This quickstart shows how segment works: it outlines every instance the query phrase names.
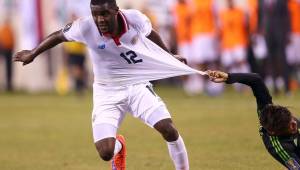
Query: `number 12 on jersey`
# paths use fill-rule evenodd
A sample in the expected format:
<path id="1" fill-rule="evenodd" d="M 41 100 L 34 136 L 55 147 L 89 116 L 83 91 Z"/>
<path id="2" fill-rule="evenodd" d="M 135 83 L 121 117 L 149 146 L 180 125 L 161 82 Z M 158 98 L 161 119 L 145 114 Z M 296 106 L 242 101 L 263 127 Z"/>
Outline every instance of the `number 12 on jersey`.
<path id="1" fill-rule="evenodd" d="M 133 51 L 129 51 L 125 53 L 121 53 L 120 56 L 127 61 L 128 64 L 136 64 L 144 61 L 142 60 L 144 59 L 140 59 L 136 58 L 138 57 L 136 53 Z"/>

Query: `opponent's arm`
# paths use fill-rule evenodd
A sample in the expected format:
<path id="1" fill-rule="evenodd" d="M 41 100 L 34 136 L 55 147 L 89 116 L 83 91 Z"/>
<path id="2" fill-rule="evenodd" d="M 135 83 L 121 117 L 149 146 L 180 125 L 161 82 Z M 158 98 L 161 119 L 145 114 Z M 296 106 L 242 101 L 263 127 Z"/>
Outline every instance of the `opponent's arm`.
<path id="1" fill-rule="evenodd" d="M 47 50 L 63 42 L 66 42 L 67 40 L 64 36 L 62 31 L 60 30 L 51 34 L 42 41 L 38 46 L 31 50 L 24 50 L 16 53 L 13 57 L 13 61 L 18 62 L 23 62 L 23 65 L 26 65 L 32 62 L 38 55 Z"/>
<path id="2" fill-rule="evenodd" d="M 152 29 L 151 33 L 146 37 L 149 39 L 160 47 L 164 50 L 168 52 L 169 54 L 170 52 L 162 40 L 160 36 L 156 31 Z M 187 63 L 186 59 L 178 55 L 173 55 L 175 58 L 182 62 L 186 64 Z"/>
<path id="3" fill-rule="evenodd" d="M 260 110 L 266 106 L 268 104 L 272 104 L 272 97 L 271 97 L 267 88 L 263 81 L 259 75 L 255 73 L 226 73 L 218 71 L 207 71 L 209 78 L 213 81 L 218 83 L 222 82 L 226 82 L 228 84 L 237 83 L 241 83 L 250 86 L 252 90 L 255 97 L 256 97 L 258 109 Z"/>

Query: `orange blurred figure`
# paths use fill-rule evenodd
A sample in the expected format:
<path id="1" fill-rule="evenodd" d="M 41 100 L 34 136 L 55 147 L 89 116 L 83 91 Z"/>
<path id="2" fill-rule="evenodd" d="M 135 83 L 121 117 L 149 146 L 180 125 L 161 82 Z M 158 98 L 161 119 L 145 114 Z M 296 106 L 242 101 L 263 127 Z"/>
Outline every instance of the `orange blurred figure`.
<path id="1" fill-rule="evenodd" d="M 189 31 L 190 25 L 191 15 L 189 5 L 186 1 L 187 0 L 179 0 L 178 3 L 175 4 L 173 10 L 173 14 L 175 21 L 175 26 L 177 41 L 179 50 L 178 48 L 178 51 L 179 55 L 186 57 L 190 56 L 189 55 L 189 47 L 191 39 L 190 29 Z"/>
<path id="2" fill-rule="evenodd" d="M 287 47 L 287 60 L 288 64 L 292 67 L 292 79 L 290 82 L 290 86 L 292 91 L 299 89 L 297 88 L 300 84 L 300 1 L 296 0 L 289 0 L 288 6 L 290 15 L 291 25 L 291 32 L 288 46 Z"/>
<path id="3" fill-rule="evenodd" d="M 216 2 L 218 1 L 210 0 L 192 0 L 190 9 L 192 13 L 191 24 L 190 28 L 191 36 L 191 40 L 190 55 L 188 58 L 189 64 L 193 67 L 200 70 L 205 70 L 209 68 L 211 69 L 213 68 L 217 69 L 218 52 L 217 48 L 216 33 L 216 20 L 215 16 Z M 196 75 L 192 75 L 188 77 L 188 78 L 184 88 L 189 95 L 193 95 L 198 94 L 207 89 L 208 85 L 206 80 Z"/>
<path id="4" fill-rule="evenodd" d="M 6 90 L 9 91 L 13 90 L 12 80 L 13 72 L 12 57 L 15 44 L 15 40 L 13 28 L 11 24 L 11 21 L 9 17 L 5 18 L 4 22 L 0 27 L 0 56 L 2 56 L 5 58 L 6 68 Z"/>
<path id="5" fill-rule="evenodd" d="M 248 38 L 246 26 L 246 13 L 241 9 L 235 6 L 234 2 L 231 0 L 227 0 L 227 8 L 220 12 L 219 16 L 220 24 L 220 28 L 221 49 L 222 47 L 221 56 L 221 62 L 222 64 L 228 72 L 238 72 L 245 73 L 250 71 L 249 66 L 247 60 L 247 48 Z M 237 90 L 244 90 L 241 85 L 236 85 Z"/>

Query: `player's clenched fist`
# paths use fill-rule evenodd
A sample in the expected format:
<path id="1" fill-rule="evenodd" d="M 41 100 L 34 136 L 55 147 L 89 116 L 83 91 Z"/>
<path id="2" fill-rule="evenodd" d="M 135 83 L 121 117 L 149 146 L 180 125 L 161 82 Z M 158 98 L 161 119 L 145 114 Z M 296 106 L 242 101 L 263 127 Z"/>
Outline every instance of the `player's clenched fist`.
<path id="1" fill-rule="evenodd" d="M 217 83 L 225 82 L 228 78 L 228 74 L 224 72 L 220 71 L 216 71 L 208 70 L 207 72 L 206 70 L 207 76 L 208 74 L 210 80 Z"/>
<path id="2" fill-rule="evenodd" d="M 32 62 L 35 58 L 36 57 L 31 50 L 24 50 L 22 51 L 21 51 L 15 54 L 13 58 L 13 61 L 18 62 L 23 62 L 23 65 L 26 65 Z"/>

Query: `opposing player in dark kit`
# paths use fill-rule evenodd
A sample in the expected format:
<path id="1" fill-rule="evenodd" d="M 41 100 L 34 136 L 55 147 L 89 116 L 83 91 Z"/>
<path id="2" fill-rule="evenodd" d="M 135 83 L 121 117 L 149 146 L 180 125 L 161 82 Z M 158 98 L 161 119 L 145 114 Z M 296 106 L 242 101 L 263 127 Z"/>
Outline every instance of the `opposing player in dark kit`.
<path id="1" fill-rule="evenodd" d="M 272 99 L 266 86 L 263 81 L 258 74 L 252 73 L 227 73 L 219 71 L 206 71 L 212 81 L 218 83 L 224 82 L 228 84 L 237 83 L 241 83 L 250 86 L 256 98 L 257 104 L 257 111 L 260 122 L 260 133 L 265 146 L 269 153 L 278 161 L 287 168 L 291 170 L 300 170 L 300 133 L 299 135 L 300 123 L 299 121 L 286 107 L 282 106 L 273 104 Z"/>

